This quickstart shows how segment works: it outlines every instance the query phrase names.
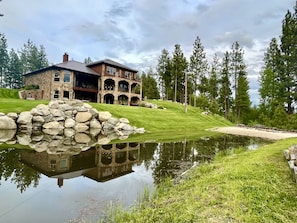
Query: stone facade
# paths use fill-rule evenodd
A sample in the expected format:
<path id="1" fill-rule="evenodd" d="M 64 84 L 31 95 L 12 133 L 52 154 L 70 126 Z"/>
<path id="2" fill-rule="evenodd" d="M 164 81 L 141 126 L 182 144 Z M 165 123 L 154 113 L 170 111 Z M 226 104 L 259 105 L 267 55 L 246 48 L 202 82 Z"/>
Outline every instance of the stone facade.
<path id="1" fill-rule="evenodd" d="M 31 92 L 22 94 L 27 98 L 43 99 L 46 100 L 77 99 L 100 103 L 130 105 L 139 105 L 141 101 L 142 89 L 142 84 L 141 79 L 137 79 L 137 71 L 114 61 L 108 59 L 89 64 L 89 65 L 74 61 L 68 61 L 68 56 L 67 54 L 63 56 L 63 63 L 51 66 L 44 69 L 26 74 L 24 80 L 25 86 L 38 85 L 39 87 L 38 93 Z"/>

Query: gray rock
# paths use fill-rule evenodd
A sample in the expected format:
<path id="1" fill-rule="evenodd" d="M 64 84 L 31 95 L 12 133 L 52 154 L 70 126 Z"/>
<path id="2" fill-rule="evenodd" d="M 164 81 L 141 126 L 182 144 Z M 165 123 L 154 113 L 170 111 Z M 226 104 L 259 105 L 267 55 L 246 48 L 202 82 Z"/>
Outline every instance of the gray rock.
<path id="1" fill-rule="evenodd" d="M 110 119 L 112 117 L 111 113 L 107 111 L 102 111 L 104 112 L 99 112 L 98 116 L 99 114 L 99 120 L 101 123 L 106 121 Z"/>
<path id="2" fill-rule="evenodd" d="M 33 116 L 38 116 L 43 115 L 43 114 L 40 110 L 36 108 L 32 108 L 31 111 L 30 111 Z"/>
<path id="3" fill-rule="evenodd" d="M 97 119 L 92 119 L 90 122 L 90 128 L 102 129 L 102 127 L 100 123 Z"/>
<path id="4" fill-rule="evenodd" d="M 64 114 L 61 110 L 57 109 L 52 109 L 51 107 L 50 112 L 54 117 L 60 117 L 64 116 Z"/>
<path id="5" fill-rule="evenodd" d="M 76 133 L 74 137 L 76 142 L 79 143 L 89 143 L 91 140 L 91 138 L 89 137 L 90 136 L 84 133 Z"/>
<path id="6" fill-rule="evenodd" d="M 14 120 L 17 120 L 18 116 L 18 114 L 16 113 L 10 112 L 12 113 L 9 113 L 6 115 Z"/>
<path id="7" fill-rule="evenodd" d="M 98 139 L 97 143 L 101 145 L 105 145 L 110 143 L 111 141 L 111 139 L 105 136 L 99 136 Z"/>
<path id="8" fill-rule="evenodd" d="M 32 122 L 32 118 L 33 118 L 32 114 L 30 112 L 26 111 L 27 112 L 21 112 L 17 120 L 17 123 L 22 125 L 26 125 Z"/>
<path id="9" fill-rule="evenodd" d="M 17 129 L 17 126 L 14 120 L 11 118 L 7 116 L 0 116 L 0 129 L 4 129 L 6 130 L 13 129 Z"/>
<path id="10" fill-rule="evenodd" d="M 77 123 L 74 128 L 77 132 L 84 132 L 89 129 L 89 126 L 85 125 L 87 124 L 81 123 Z"/>
<path id="11" fill-rule="evenodd" d="M 119 122 L 123 123 L 128 124 L 130 123 L 128 119 L 126 118 L 121 118 L 120 117 Z"/>
<path id="12" fill-rule="evenodd" d="M 50 114 L 49 107 L 48 106 L 43 104 L 40 104 L 36 107 L 43 116 L 46 116 Z"/>
<path id="13" fill-rule="evenodd" d="M 75 130 L 72 128 L 68 128 L 64 129 L 64 136 L 68 137 L 69 138 L 75 135 Z"/>
<path id="14" fill-rule="evenodd" d="M 92 114 L 88 112 L 79 112 L 77 113 L 75 118 L 76 122 L 83 123 L 88 121 L 92 118 Z"/>
<path id="15" fill-rule="evenodd" d="M 74 127 L 76 123 L 74 119 L 70 118 L 67 118 L 65 121 L 65 128 L 73 128 Z"/>
<path id="16" fill-rule="evenodd" d="M 31 136 L 30 134 L 18 134 L 20 135 L 16 135 L 17 139 L 17 142 L 22 145 L 30 145 L 28 144 L 32 141 Z"/>
<path id="17" fill-rule="evenodd" d="M 33 123 L 34 122 L 44 123 L 45 121 L 43 117 L 44 116 L 38 116 L 40 115 L 36 116 L 33 116 L 32 121 L 33 119 Z"/>
<path id="18" fill-rule="evenodd" d="M 51 121 L 53 122 L 50 122 L 43 124 L 43 128 L 48 129 L 62 129 L 65 127 L 61 125 L 60 124 L 60 123 L 56 121 Z"/>
<path id="19" fill-rule="evenodd" d="M 63 133 L 63 129 L 42 129 L 42 133 L 43 132 L 48 135 L 53 136 L 59 135 Z"/>
<path id="20" fill-rule="evenodd" d="M 2 142 L 6 142 L 11 140 L 15 137 L 16 131 L 16 129 L 12 130 L 0 130 L 0 143 Z"/>

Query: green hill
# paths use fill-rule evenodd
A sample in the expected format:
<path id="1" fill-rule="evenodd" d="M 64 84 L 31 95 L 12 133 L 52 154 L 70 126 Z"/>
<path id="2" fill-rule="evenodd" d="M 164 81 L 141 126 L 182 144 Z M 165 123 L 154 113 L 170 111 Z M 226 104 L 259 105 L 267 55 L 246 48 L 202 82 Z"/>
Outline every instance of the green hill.
<path id="1" fill-rule="evenodd" d="M 133 139 L 137 141 L 150 140 L 170 140 L 181 139 L 185 137 L 190 138 L 195 138 L 208 135 L 219 134 L 212 132 L 205 132 L 205 130 L 214 127 L 231 125 L 231 123 L 218 115 L 208 114 L 203 114 L 203 111 L 197 108 L 188 105 L 188 110 L 186 114 L 184 111 L 184 106 L 179 103 L 174 103 L 169 101 L 153 100 L 150 102 L 158 105 L 159 109 L 154 109 L 137 106 L 131 106 L 115 105 L 95 103 L 89 103 L 99 111 L 108 111 L 115 117 L 121 118 L 122 117 L 127 118 L 133 126 L 145 128 L 146 134 L 141 136 L 135 135 Z M 41 103 L 47 104 L 48 101 L 33 101 L 17 99 L 17 90 L 4 89 L 0 89 L 0 112 L 8 113 L 9 112 L 15 112 L 19 113 L 23 111 L 29 111 L 37 105 Z"/>

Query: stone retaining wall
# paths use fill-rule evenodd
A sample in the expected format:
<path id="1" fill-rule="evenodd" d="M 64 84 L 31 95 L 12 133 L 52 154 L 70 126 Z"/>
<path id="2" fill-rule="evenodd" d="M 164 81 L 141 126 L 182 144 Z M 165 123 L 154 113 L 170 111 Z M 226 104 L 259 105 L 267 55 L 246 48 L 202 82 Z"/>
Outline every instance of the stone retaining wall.
<path id="1" fill-rule="evenodd" d="M 64 139 L 76 141 L 77 143 L 88 142 L 88 144 L 91 138 L 92 144 L 108 144 L 111 140 L 116 138 L 123 139 L 128 138 L 129 134 L 139 133 L 143 133 L 146 131 L 142 128 L 137 128 L 130 125 L 128 119 L 124 118 L 115 118 L 107 111 L 98 111 L 90 105 L 79 100 L 59 101 L 50 101 L 48 105 L 41 104 L 29 111 L 21 112 L 20 114 L 12 113 L 4 114 L 0 112 L 0 128 L 2 135 L 0 133 L 0 142 L 17 143 L 25 145 L 30 143 L 32 140 L 32 135 L 42 135 L 53 136 L 54 139 L 57 138 L 63 143 L 60 146 L 65 144 Z M 38 140 L 39 144 L 43 140 Z M 10 136 L 6 136 L 9 132 Z M 20 132 L 23 134 L 16 134 Z"/>

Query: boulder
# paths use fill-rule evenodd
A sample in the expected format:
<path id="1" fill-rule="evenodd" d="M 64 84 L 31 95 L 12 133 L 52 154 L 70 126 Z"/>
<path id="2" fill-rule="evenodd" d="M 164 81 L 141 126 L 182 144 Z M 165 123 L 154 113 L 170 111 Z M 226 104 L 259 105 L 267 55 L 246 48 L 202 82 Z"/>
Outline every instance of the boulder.
<path id="1" fill-rule="evenodd" d="M 10 112 L 12 113 L 9 113 L 6 115 L 14 120 L 17 120 L 18 116 L 18 114 L 16 113 Z"/>
<path id="2" fill-rule="evenodd" d="M 52 109 L 51 107 L 50 112 L 54 117 L 63 117 L 64 115 L 64 114 L 61 110 L 57 109 Z"/>
<path id="3" fill-rule="evenodd" d="M 67 118 L 65 121 L 65 128 L 73 128 L 74 127 L 76 123 L 74 119 L 70 118 Z"/>
<path id="4" fill-rule="evenodd" d="M 90 122 L 90 128 L 101 129 L 102 129 L 102 127 L 100 123 L 97 119 L 92 119 Z"/>
<path id="5" fill-rule="evenodd" d="M 16 132 L 16 129 L 12 130 L 0 130 L 0 143 L 5 142 L 12 140 L 15 136 Z"/>
<path id="6" fill-rule="evenodd" d="M 27 112 L 21 112 L 17 120 L 17 123 L 22 125 L 26 125 L 31 123 L 32 121 L 33 116 L 32 115 L 30 112 L 26 111 Z"/>
<path id="7" fill-rule="evenodd" d="M 35 122 L 44 123 L 45 121 L 43 117 L 44 116 L 37 115 L 39 116 L 33 116 L 33 119 L 32 117 L 33 122 Z"/>
<path id="8" fill-rule="evenodd" d="M 98 113 L 99 119 L 99 120 L 101 123 L 106 121 L 110 119 L 112 116 L 110 112 L 106 111 L 102 112 L 100 112 Z"/>
<path id="9" fill-rule="evenodd" d="M 81 123 L 77 123 L 74 128 L 77 132 L 84 132 L 89 129 L 89 126 L 85 125 L 87 124 Z"/>
<path id="10" fill-rule="evenodd" d="M 75 119 L 77 123 L 78 122 L 81 123 L 89 121 L 92 117 L 92 114 L 89 112 L 78 112 L 76 115 Z"/>
<path id="11" fill-rule="evenodd" d="M 0 129 L 8 130 L 11 129 L 17 129 L 17 126 L 14 120 L 11 118 L 7 116 L 0 116 Z"/>
<path id="12" fill-rule="evenodd" d="M 74 137 L 75 141 L 78 143 L 89 143 L 91 140 L 90 136 L 88 134 L 82 133 L 76 133 Z"/>
<path id="13" fill-rule="evenodd" d="M 43 128 L 48 129 L 62 129 L 65 127 L 63 126 L 58 122 L 56 121 L 51 121 L 53 122 L 50 122 L 43 124 Z"/>

